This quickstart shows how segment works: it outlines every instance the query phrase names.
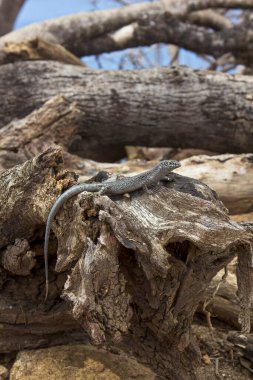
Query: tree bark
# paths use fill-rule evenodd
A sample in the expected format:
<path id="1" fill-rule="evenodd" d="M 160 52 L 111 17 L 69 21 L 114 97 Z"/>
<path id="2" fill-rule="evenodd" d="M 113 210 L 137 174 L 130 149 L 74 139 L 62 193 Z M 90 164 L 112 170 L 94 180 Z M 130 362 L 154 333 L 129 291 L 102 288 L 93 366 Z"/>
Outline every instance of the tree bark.
<path id="1" fill-rule="evenodd" d="M 13 1 L 5 0 L 0 0 L 0 36 L 4 35 L 12 30 L 14 22 L 15 22 L 17 16 L 25 1 L 26 0 L 11 0 Z"/>
<path id="2" fill-rule="evenodd" d="M 109 345 L 118 346 L 129 352 L 129 348 L 143 363 L 152 367 L 162 379 L 202 379 L 199 351 L 190 329 L 195 310 L 213 276 L 239 252 L 249 252 L 251 235 L 236 223 L 231 223 L 222 205 L 207 186 L 198 181 L 171 173 L 171 180 L 154 190 L 153 194 L 148 194 L 141 190 L 132 194 L 131 198 L 103 196 L 98 194 L 84 193 L 68 201 L 57 216 L 52 228 L 58 240 L 58 250 L 55 268 L 57 275 L 52 269 L 56 250 L 55 239 L 50 238 L 50 287 L 49 300 L 42 314 L 39 304 L 43 301 L 44 293 L 42 251 L 42 235 L 49 209 L 62 190 L 74 182 L 76 177 L 62 171 L 62 161 L 60 150 L 51 150 L 5 172 L 0 177 L 0 201 L 3 206 L 0 211 L 0 238 L 2 273 L 1 322 L 2 330 L 1 350 L 8 351 L 13 349 L 15 336 L 23 348 L 27 346 L 51 344 L 61 341 L 62 329 L 67 326 L 66 340 L 77 339 L 76 326 L 59 303 L 59 294 L 69 303 L 74 318 L 79 322 L 93 342 L 97 344 L 105 342 Z M 57 310 L 61 310 L 56 319 L 61 325 L 50 324 Z M 18 313 L 18 325 L 12 311 L 21 308 L 22 314 Z M 29 339 L 24 330 L 24 323 L 29 331 L 30 323 L 32 334 Z M 34 333 L 38 338 L 35 344 Z"/>
<path id="3" fill-rule="evenodd" d="M 49 100 L 39 109 L 34 111 L 23 119 L 18 120 L 14 120 L 0 130 L 0 172 L 13 167 L 15 165 L 20 164 L 42 152 L 51 146 L 55 144 L 67 149 L 70 145 L 74 137 L 78 130 L 78 120 L 85 117 L 77 107 L 76 103 L 68 101 L 61 96 L 56 96 Z"/>
<path id="4" fill-rule="evenodd" d="M 244 59 L 252 60 L 251 47 L 251 35 L 247 26 L 242 25 L 219 32 L 210 33 L 210 28 L 221 27 L 221 16 L 217 14 L 217 22 L 212 12 L 212 17 L 197 11 L 212 8 L 230 8 L 253 9 L 251 0 L 238 0 L 228 1 L 214 0 L 206 2 L 196 1 L 159 1 L 152 3 L 134 4 L 117 9 L 99 11 L 91 13 L 81 13 L 27 26 L 21 30 L 13 32 L 0 39 L 1 50 L 6 42 L 21 42 L 40 38 L 52 43 L 56 43 L 63 46 L 77 56 L 97 54 L 133 47 L 149 45 L 162 42 L 174 44 L 199 53 L 211 54 L 217 57 L 228 52 L 234 53 L 240 58 L 239 52 L 244 52 Z M 206 28 L 199 28 L 189 23 L 207 26 Z M 227 24 L 223 18 L 222 26 L 226 28 Z M 241 44 L 242 39 L 249 43 Z"/>
<path id="5" fill-rule="evenodd" d="M 10 243 L 14 243 L 16 238 L 23 239 L 31 239 L 35 236 L 39 226 L 44 224 L 50 203 L 51 198 L 58 197 L 64 184 L 70 184 L 74 183 L 73 174 L 67 175 L 67 178 L 60 179 L 57 183 L 58 187 L 54 188 L 56 184 L 55 178 L 62 167 L 62 155 L 60 149 L 50 149 L 45 153 L 40 155 L 29 161 L 27 161 L 22 165 L 15 166 L 11 169 L 5 171 L 1 174 L 0 187 L 1 200 L 0 217 L 0 249 Z M 54 174 L 50 173 L 51 170 Z M 44 208 L 44 211 L 40 208 Z"/>
<path id="6" fill-rule="evenodd" d="M 71 103 L 60 96 L 55 96 L 43 105 L 40 109 L 33 112 L 23 119 L 13 121 L 0 130 L 0 172 L 15 165 L 20 164 L 33 157 L 54 144 L 59 145 L 67 150 L 78 132 L 78 126 L 85 116 L 77 107 L 76 103 Z M 192 156 L 181 161 L 182 167 L 177 169 L 177 173 L 203 181 L 215 191 L 228 209 L 231 215 L 253 212 L 253 200 L 252 163 L 253 159 L 252 154 L 236 155 L 228 154 L 210 156 L 204 155 Z M 116 174 L 132 172 L 139 172 L 143 170 L 152 168 L 156 163 L 158 159 L 147 163 L 131 160 L 125 165 L 114 163 L 100 163 L 89 160 L 64 152 L 64 162 L 68 170 L 75 171 L 80 177 L 79 181 L 82 182 L 93 176 L 100 171 L 108 171 Z M 166 148 L 161 151 L 166 154 Z"/>
<path id="7" fill-rule="evenodd" d="M 253 108 L 252 101 L 253 81 L 252 77 L 238 75 L 236 81 L 233 77 L 221 73 L 199 72 L 185 68 L 173 67 L 169 69 L 143 70 L 141 77 L 139 71 L 92 71 L 84 68 L 53 62 L 44 62 L 38 61 L 3 65 L 0 72 L 0 121 L 2 127 L 15 117 L 22 118 L 56 94 L 63 94 L 70 101 L 76 100 L 78 106 L 87 116 L 80 122 L 80 133 L 70 150 L 80 155 L 104 161 L 118 159 L 124 155 L 124 145 L 188 147 L 202 148 L 219 152 L 253 152 Z"/>
<path id="8" fill-rule="evenodd" d="M 54 144 L 59 145 L 67 150 L 78 132 L 78 125 L 85 116 L 77 107 L 76 103 L 71 103 L 60 96 L 55 96 L 47 102 L 39 109 L 34 111 L 23 119 L 13 121 L 0 130 L 0 172 L 22 163 L 47 149 Z M 181 160 L 181 167 L 176 171 L 182 175 L 191 176 L 196 179 L 203 181 L 215 191 L 228 209 L 231 215 L 253 212 L 252 173 L 252 154 L 232 155 L 232 154 L 208 156 L 204 154 Z M 129 160 L 125 165 L 114 163 L 101 163 L 85 159 L 65 152 L 63 153 L 65 166 L 69 171 L 75 171 L 79 176 L 79 182 L 83 182 L 101 171 L 108 171 L 115 174 L 134 172 L 138 173 L 143 170 L 150 169 L 157 163 L 158 159 L 143 163 L 139 160 Z M 166 154 L 167 150 L 163 148 L 159 159 L 163 159 L 162 154 Z M 184 152 L 180 150 L 180 154 L 184 156 Z M 154 151 L 160 151 L 157 147 Z"/>
<path id="9" fill-rule="evenodd" d="M 50 43 L 39 38 L 25 42 L 15 43 L 7 43 L 3 48 L 0 53 L 0 65 L 12 62 L 20 61 L 33 60 L 53 60 L 65 63 L 70 64 L 81 66 L 86 66 L 81 60 L 74 55 L 68 51 L 62 46 L 57 44 Z"/>
<path id="10" fill-rule="evenodd" d="M 203 299 L 198 307 L 197 312 L 201 314 L 206 314 L 206 311 L 210 313 L 210 319 L 212 324 L 216 320 L 222 321 L 232 329 L 241 330 L 241 325 L 239 322 L 239 316 L 241 311 L 239 299 L 237 295 L 237 291 L 238 289 L 237 284 L 236 275 L 231 273 L 228 274 L 228 280 L 224 281 L 221 280 L 221 276 L 223 275 L 223 270 L 222 273 L 218 273 L 212 281 L 208 287 Z M 251 305 L 250 312 L 251 326 L 253 326 L 253 310 Z M 203 306 L 208 299 L 208 304 L 205 310 L 203 310 Z M 213 294 L 218 286 L 219 286 L 218 290 L 213 297 Z"/>
<path id="11" fill-rule="evenodd" d="M 252 220 L 253 202 L 253 158 L 252 154 L 246 154 L 236 155 L 232 154 L 216 155 L 210 156 L 201 154 L 199 155 L 193 155 L 186 159 L 181 159 L 181 167 L 176 170 L 177 173 L 186 176 L 190 176 L 195 179 L 202 181 L 215 191 L 220 199 L 228 209 L 230 215 L 238 215 L 236 221 Z M 79 182 L 83 182 L 100 171 L 107 171 L 116 175 L 123 172 L 127 175 L 129 173 L 134 172 L 138 173 L 146 169 L 150 169 L 160 160 L 164 159 L 162 154 L 154 159 L 150 161 L 145 161 L 138 159 L 129 160 L 125 163 L 103 163 L 81 158 L 81 157 L 65 153 L 64 158 L 65 166 L 70 170 L 76 171 L 79 176 Z M 172 150 L 172 159 L 180 159 L 179 155 L 185 156 L 183 150 L 179 154 L 174 155 Z M 160 147 L 151 151 L 159 151 Z M 166 152 L 166 149 L 161 149 L 162 152 Z M 143 150 L 148 150 L 148 148 L 143 148 Z"/>

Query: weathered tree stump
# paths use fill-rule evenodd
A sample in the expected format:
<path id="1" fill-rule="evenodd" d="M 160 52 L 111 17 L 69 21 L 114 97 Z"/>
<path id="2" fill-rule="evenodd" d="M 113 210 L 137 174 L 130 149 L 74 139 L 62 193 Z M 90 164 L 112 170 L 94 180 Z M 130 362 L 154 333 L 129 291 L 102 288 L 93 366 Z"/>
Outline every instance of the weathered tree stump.
<path id="1" fill-rule="evenodd" d="M 249 251 L 251 236 L 244 228 L 229 220 L 226 210 L 213 191 L 201 182 L 172 173 L 170 181 L 154 188 L 151 195 L 142 190 L 132 193 L 130 198 L 122 196 L 103 196 L 85 192 L 69 200 L 56 217 L 52 229 L 58 241 L 57 259 L 55 266 L 56 241 L 52 234 L 50 242 L 50 290 L 48 303 L 43 308 L 44 288 L 42 251 L 45 222 L 50 208 L 63 189 L 75 181 L 75 176 L 61 171 L 61 154 L 59 150 L 50 150 L 32 160 L 4 172 L 0 179 L 0 199 L 3 206 L 0 211 L 0 242 L 2 262 L 2 289 L 0 321 L 2 325 L 1 351 L 13 351 L 14 341 L 24 347 L 59 343 L 66 325 L 67 334 L 61 338 L 70 341 L 82 339 L 85 335 L 77 325 L 67 311 L 66 303 L 59 300 L 61 295 L 67 302 L 74 317 L 94 343 L 115 346 L 132 353 L 142 362 L 152 367 L 160 377 L 170 379 L 202 379 L 199 350 L 191 334 L 192 319 L 199 302 L 214 275 L 237 254 Z M 20 271 L 24 259 L 29 271 Z M 13 308 L 17 313 L 17 318 L 13 318 Z M 12 342 L 8 341 L 12 331 Z M 22 333 L 26 339 L 21 342 Z"/>

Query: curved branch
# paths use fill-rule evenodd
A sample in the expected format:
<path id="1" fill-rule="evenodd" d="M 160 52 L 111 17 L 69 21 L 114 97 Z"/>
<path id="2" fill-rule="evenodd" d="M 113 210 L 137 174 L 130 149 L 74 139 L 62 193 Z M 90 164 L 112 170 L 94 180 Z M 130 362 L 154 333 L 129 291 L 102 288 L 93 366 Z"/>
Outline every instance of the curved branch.
<path id="1" fill-rule="evenodd" d="M 189 0 L 185 6 L 185 13 L 201 10 L 212 8 L 213 9 L 217 8 L 230 9 L 238 8 L 245 9 L 251 9 L 253 8 L 253 4 L 251 0 Z"/>
<path id="2" fill-rule="evenodd" d="M 13 25 L 17 16 L 25 1 L 26 0 L 11 0 L 13 1 L 5 0 L 0 0 L 0 36 L 4 35 L 12 30 Z"/>
<path id="3" fill-rule="evenodd" d="M 227 53 L 233 53 L 241 63 L 251 64 L 252 60 L 252 38 L 250 25 L 241 25 L 217 31 L 212 31 L 206 28 L 183 22 L 174 17 L 168 17 L 167 14 L 162 15 L 147 17 L 140 22 L 132 24 L 121 29 L 112 34 L 87 41 L 86 45 L 83 48 L 83 55 L 99 54 L 105 52 L 110 52 L 140 46 L 149 46 L 156 43 L 166 43 L 175 45 L 200 54 L 207 54 L 215 57 L 219 57 Z"/>
<path id="4" fill-rule="evenodd" d="M 58 18 L 30 25 L 0 38 L 0 48 L 3 48 L 6 42 L 20 42 L 37 38 L 43 39 L 49 42 L 56 43 L 62 45 L 68 50 L 81 57 L 83 46 L 88 41 L 101 35 L 105 35 L 133 22 L 137 21 L 141 17 L 147 12 L 164 11 L 164 6 L 159 2 L 151 3 L 135 4 L 117 9 L 97 11 L 92 13 L 90 12 L 85 12 Z"/>
<path id="5" fill-rule="evenodd" d="M 50 42 L 62 45 L 67 49 L 78 56 L 88 55 L 122 49 L 129 47 L 137 46 L 147 40 L 147 44 L 152 44 L 157 42 L 178 43 L 181 47 L 181 40 L 182 36 L 176 40 L 174 36 L 179 32 L 174 30 L 172 35 L 170 31 L 165 34 L 166 38 L 162 38 L 156 33 L 156 38 L 148 36 L 143 36 L 141 40 L 135 39 L 132 41 L 128 38 L 126 43 L 119 47 L 115 41 L 110 41 L 112 37 L 108 34 L 114 33 L 124 27 L 128 27 L 134 23 L 142 23 L 148 20 L 151 24 L 146 26 L 146 32 L 152 33 L 154 26 L 153 18 L 164 18 L 166 21 L 166 28 L 175 28 L 174 16 L 178 22 L 185 21 L 194 17 L 198 17 L 198 23 L 201 23 L 199 16 L 194 16 L 191 12 L 203 9 L 220 7 L 231 8 L 236 7 L 253 9 L 253 4 L 251 0 L 229 0 L 225 1 L 221 0 L 197 1 L 191 1 L 186 4 L 184 0 L 175 7 L 174 3 L 160 2 L 136 4 L 117 9 L 98 11 L 91 13 L 81 13 L 63 17 L 31 25 L 0 38 L 0 48 L 3 48 L 6 42 L 18 42 L 40 38 Z M 184 43 L 188 45 L 187 48 L 194 51 L 195 47 L 186 42 L 184 37 Z M 100 46 L 100 51 L 95 47 L 96 43 L 101 45 L 107 42 L 106 47 Z M 201 53 L 208 53 L 203 47 Z M 189 28 L 185 32 L 189 38 Z M 195 44 L 200 44 L 199 40 Z M 85 45 L 89 44 L 89 48 Z"/>
<path id="6" fill-rule="evenodd" d="M 212 10 L 202 10 L 204 11 L 199 11 L 193 12 L 188 15 L 187 16 L 187 20 L 197 25 L 206 27 L 211 28 L 215 30 L 220 30 L 228 28 L 230 28 L 232 25 L 231 21 L 226 17 L 219 13 Z"/>

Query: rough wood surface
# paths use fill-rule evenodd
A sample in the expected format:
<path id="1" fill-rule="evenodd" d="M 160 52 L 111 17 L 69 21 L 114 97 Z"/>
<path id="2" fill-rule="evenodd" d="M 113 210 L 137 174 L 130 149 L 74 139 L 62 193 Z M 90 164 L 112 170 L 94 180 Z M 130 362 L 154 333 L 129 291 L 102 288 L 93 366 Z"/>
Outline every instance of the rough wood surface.
<path id="1" fill-rule="evenodd" d="M 253 152 L 253 106 L 252 102 L 253 80 L 251 76 L 232 76 L 220 73 L 200 72 L 181 67 L 174 67 L 167 69 L 143 70 L 141 77 L 139 71 L 92 71 L 84 68 L 53 62 L 35 62 L 19 62 L 2 66 L 0 73 L 0 126 L 4 126 L 15 117 L 22 118 L 54 95 L 63 94 L 70 101 L 76 100 L 78 105 L 85 115 L 80 124 L 79 137 L 72 146 L 72 150 L 83 156 L 104 161 L 109 159 L 114 160 L 124 155 L 124 145 L 188 147 L 200 148 L 221 152 Z"/>
<path id="2" fill-rule="evenodd" d="M 64 48 L 63 46 L 45 41 L 40 38 L 36 38 L 36 39 L 18 43 L 6 43 L 0 53 L 0 64 L 4 64 L 17 61 L 34 60 L 53 60 L 69 64 L 77 65 L 82 66 L 86 66 L 81 60 L 71 53 Z"/>
<path id="3" fill-rule="evenodd" d="M 201 154 L 201 155 L 188 158 L 181 161 L 181 167 L 175 171 L 179 174 L 192 177 L 205 183 L 216 192 L 219 198 L 229 210 L 230 215 L 238 214 L 238 220 L 252 220 L 253 218 L 250 213 L 253 209 L 253 154 L 243 154 L 237 155 L 233 154 L 217 155 L 209 156 Z M 147 169 L 151 169 L 157 162 L 158 158 L 147 162 L 139 159 L 137 160 L 132 159 L 123 163 L 102 163 L 82 158 L 71 154 L 65 153 L 64 158 L 65 164 L 69 170 L 77 171 L 79 177 L 79 181 L 83 182 L 100 171 L 107 171 L 115 174 L 137 172 Z M 179 159 L 187 154 L 183 151 L 172 155 L 173 159 Z M 151 154 L 154 156 L 156 149 L 151 149 Z M 156 155 L 162 160 L 161 154 L 159 157 L 159 148 Z M 193 152 L 188 154 L 195 154 Z"/>
<path id="4" fill-rule="evenodd" d="M 25 1 L 26 0 L 12 0 L 11 2 L 8 0 L 1 0 L 0 3 L 0 36 L 4 35 L 12 30 L 15 20 L 19 12 Z"/>
<path id="5" fill-rule="evenodd" d="M 75 102 L 70 102 L 62 96 L 56 96 L 49 100 L 39 109 L 34 111 L 25 118 L 18 120 L 14 120 L 0 130 L 0 172 L 10 168 L 17 164 L 21 164 L 46 150 L 47 148 L 56 144 L 67 149 L 73 140 L 78 130 L 80 119 L 84 117 L 83 113 L 79 110 Z"/>
<path id="6" fill-rule="evenodd" d="M 149 194 L 141 190 L 133 194 L 130 198 L 101 196 L 97 194 L 83 193 L 67 202 L 57 216 L 52 229 L 58 241 L 57 258 L 55 267 L 56 242 L 52 234 L 50 242 L 50 289 L 49 300 L 43 315 L 39 306 L 43 299 L 44 291 L 42 250 L 44 226 L 49 210 L 63 188 L 74 182 L 75 178 L 62 172 L 60 151 L 50 150 L 21 165 L 6 171 L 1 175 L 0 202 L 5 205 L 0 212 L 0 241 L 2 260 L 1 335 L 1 350 L 13 350 L 15 338 L 20 346 L 36 346 L 63 341 L 62 330 L 67 325 L 67 333 L 64 340 L 77 340 L 76 327 L 63 311 L 56 324 L 47 319 L 47 309 L 52 319 L 63 303 L 58 301 L 61 294 L 68 303 L 72 313 L 94 343 L 106 343 L 134 353 L 141 361 L 150 366 L 161 376 L 170 379 L 201 379 L 199 350 L 191 334 L 190 327 L 195 310 L 213 276 L 239 252 L 248 252 L 251 235 L 236 223 L 230 221 L 222 205 L 207 186 L 198 181 L 175 174 L 171 174 L 172 181 L 166 182 Z M 24 257 L 34 263 L 30 274 L 18 272 L 17 257 L 21 264 Z M 19 309 L 23 311 L 17 315 L 12 312 Z M 6 262 L 8 255 L 13 259 Z M 27 334 L 31 327 L 32 335 Z M 38 338 L 35 344 L 34 333 Z"/>
<path id="7" fill-rule="evenodd" d="M 61 193 L 62 187 L 74 182 L 73 175 L 68 175 L 65 179 L 60 176 L 57 182 L 55 178 L 62 165 L 62 155 L 60 149 L 49 149 L 48 151 L 21 165 L 14 166 L 13 168 L 5 171 L 0 175 L 0 194 L 1 199 L 0 218 L 0 249 L 8 244 L 14 243 L 16 238 L 23 239 L 30 239 L 36 235 L 36 230 L 45 223 L 52 199 L 54 199 Z"/>
<path id="8" fill-rule="evenodd" d="M 178 173 L 183 175 L 190 176 L 205 183 L 217 192 L 219 198 L 226 206 L 229 210 L 230 214 L 236 214 L 247 213 L 253 211 L 253 154 L 243 154 L 241 155 L 226 154 L 222 155 L 208 156 L 206 155 L 194 156 L 182 161 L 182 167 L 177 170 Z"/>
<path id="9" fill-rule="evenodd" d="M 251 47 L 251 37 L 249 25 L 243 23 L 231 28 L 227 27 L 228 21 L 225 16 L 213 13 L 195 12 L 204 9 L 221 7 L 226 8 L 252 9 L 253 6 L 251 0 L 224 1 L 214 0 L 207 2 L 199 1 L 158 1 L 150 3 L 132 4 L 122 8 L 85 13 L 81 13 L 62 17 L 27 26 L 20 30 L 12 32 L 0 39 L 0 49 L 7 42 L 19 42 L 31 39 L 42 38 L 52 43 L 56 43 L 61 45 L 78 56 L 91 55 L 139 46 L 144 46 L 162 42 L 177 45 L 199 53 L 208 54 L 218 57 L 231 52 L 238 56 L 240 60 L 247 58 L 249 65 L 252 58 Z M 205 26 L 200 27 L 192 24 Z M 247 43 L 241 44 L 242 40 Z"/>
<path id="10" fill-rule="evenodd" d="M 224 273 L 222 270 L 214 278 L 208 287 L 203 299 L 200 304 L 197 310 L 199 314 L 206 314 L 203 309 L 203 305 L 206 300 L 210 300 L 206 309 L 210 313 L 211 323 L 213 323 L 217 320 L 221 321 L 232 328 L 240 331 L 242 327 L 239 320 L 239 316 L 241 311 L 240 302 L 237 293 L 238 289 L 236 275 L 228 271 L 228 278 L 222 283 L 221 278 Z M 249 312 L 250 314 L 250 322 L 253 327 L 253 310 L 252 305 Z M 217 287 L 219 287 L 217 292 L 213 298 L 213 294 Z"/>
<path id="11" fill-rule="evenodd" d="M 48 314 L 42 304 L 44 276 L 42 253 L 43 231 L 48 212 L 55 199 L 61 192 L 63 187 L 75 182 L 73 175 L 65 174 L 62 170 L 62 155 L 60 150 L 50 150 L 23 164 L 6 171 L 0 175 L 0 197 L 1 201 L 0 216 L 1 290 L 0 306 L 1 312 L 0 322 L 4 327 L 1 331 L 0 352 L 9 352 L 16 351 L 22 347 L 33 348 L 51 344 L 64 343 L 71 341 L 82 341 L 84 337 L 80 338 L 80 329 L 68 312 L 66 305 L 56 303 Z M 54 286 L 51 287 L 52 294 L 57 295 L 58 289 L 62 287 L 66 276 L 62 274 L 55 278 Z"/>

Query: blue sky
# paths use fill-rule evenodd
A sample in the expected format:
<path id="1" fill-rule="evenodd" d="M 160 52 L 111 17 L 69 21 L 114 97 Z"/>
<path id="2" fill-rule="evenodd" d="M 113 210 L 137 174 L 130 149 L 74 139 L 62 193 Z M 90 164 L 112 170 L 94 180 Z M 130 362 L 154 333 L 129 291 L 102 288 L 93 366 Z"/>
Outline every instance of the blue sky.
<path id="1" fill-rule="evenodd" d="M 118 4 L 112 0 L 97 0 L 97 6 L 94 6 L 94 2 L 91 0 L 26 0 L 25 4 L 17 18 L 15 28 L 20 28 L 26 25 L 42 21 L 48 19 L 85 11 L 91 11 L 97 9 L 104 9 L 115 8 Z M 99 59 L 101 64 L 104 69 L 117 69 L 119 62 L 125 53 L 125 52 L 116 52 L 108 54 L 102 54 Z M 179 60 L 181 64 L 196 68 L 201 68 L 206 66 L 204 61 L 196 57 L 196 55 L 181 49 Z M 162 66 L 167 66 L 169 63 L 169 59 L 167 46 L 161 44 L 161 50 L 160 50 Z M 148 48 L 144 48 L 143 51 L 147 57 L 151 62 L 155 62 L 157 54 L 157 48 L 153 47 Z M 94 68 L 99 68 L 98 60 L 94 57 L 85 57 L 84 60 L 88 65 Z M 124 67 L 126 69 L 132 69 L 133 66 L 130 60 L 126 59 Z M 144 67 L 148 67 L 150 65 L 145 60 L 143 63 Z M 142 2 L 141 0 L 137 0 L 134 2 Z"/>
<path id="2" fill-rule="evenodd" d="M 30 0 L 26 0 L 25 4 L 18 17 L 16 23 L 16 28 L 19 28 L 28 24 L 45 20 L 46 19 L 54 18 L 74 13 L 86 11 L 91 11 L 95 9 L 94 5 L 92 5 L 92 0 Z M 101 9 L 105 9 L 114 8 L 118 5 L 112 0 L 101 0 L 96 3 L 104 5 L 98 7 Z"/>

